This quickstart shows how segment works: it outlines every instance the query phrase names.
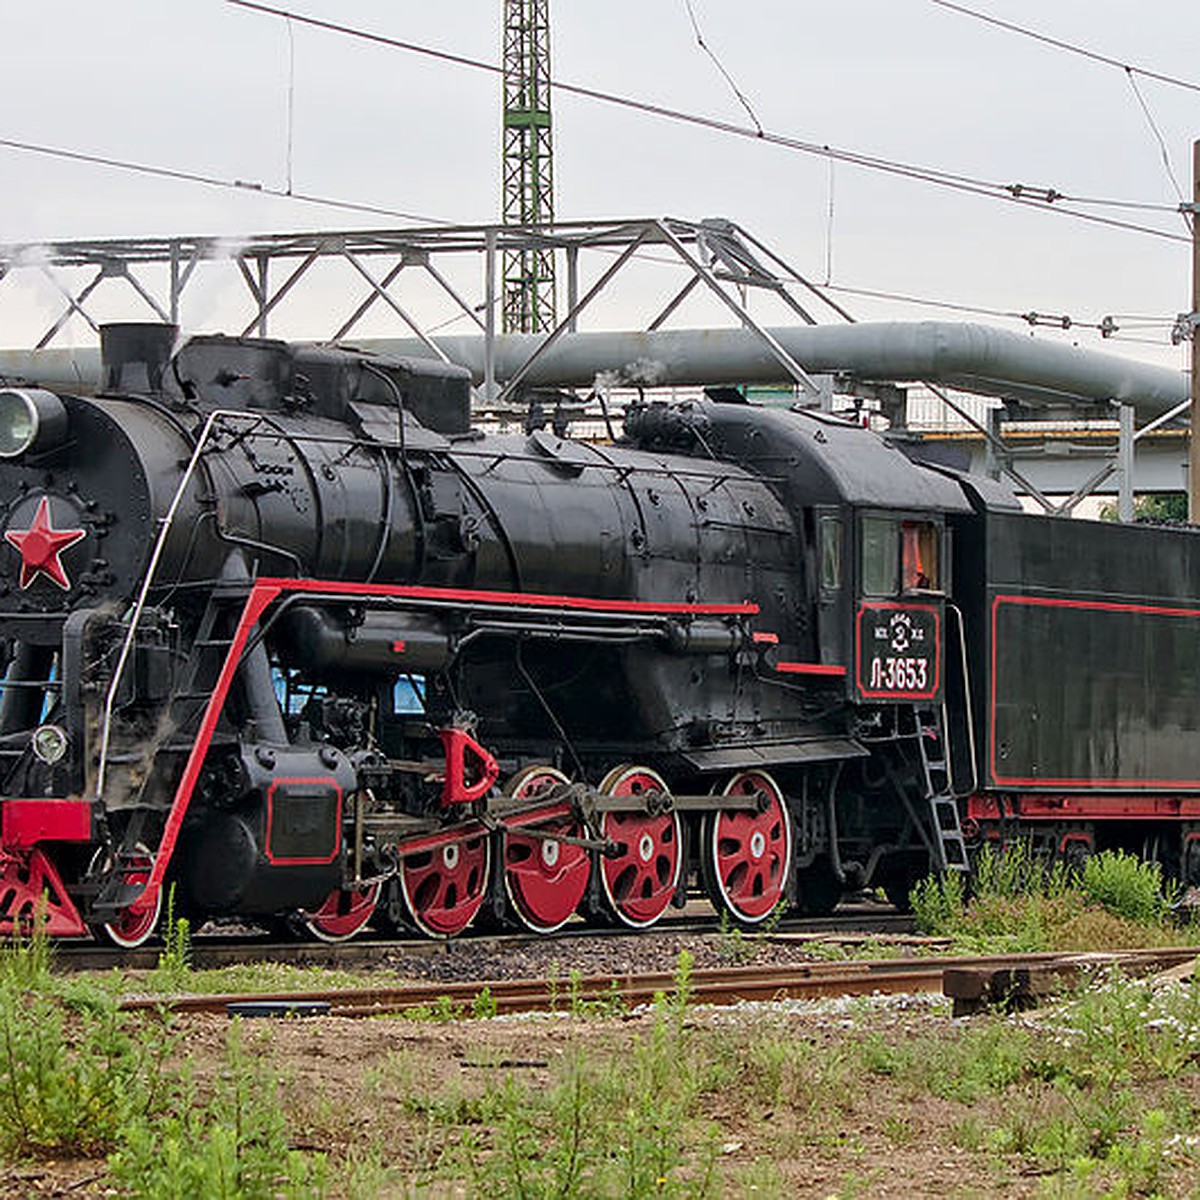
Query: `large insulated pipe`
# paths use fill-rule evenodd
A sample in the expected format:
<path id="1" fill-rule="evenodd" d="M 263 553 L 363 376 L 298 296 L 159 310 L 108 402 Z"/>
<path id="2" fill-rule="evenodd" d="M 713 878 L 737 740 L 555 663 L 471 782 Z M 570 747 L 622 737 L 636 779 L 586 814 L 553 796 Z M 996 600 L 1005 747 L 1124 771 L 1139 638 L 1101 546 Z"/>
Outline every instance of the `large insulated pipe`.
<path id="1" fill-rule="evenodd" d="M 1036 405 L 1129 403 L 1145 422 L 1186 401 L 1190 390 L 1186 373 L 981 325 L 940 322 L 890 322 L 777 328 L 767 331 L 809 373 L 846 372 L 866 381 L 927 381 Z M 599 376 L 615 384 L 643 384 L 649 386 L 792 382 L 787 372 L 769 346 L 750 329 L 721 329 L 567 333 L 557 339 L 523 372 L 523 382 L 536 386 L 590 387 Z M 0 375 L 24 378 L 50 388 L 73 390 L 94 387 L 100 375 L 96 351 L 43 350 L 0 352 Z M 502 381 L 514 378 L 544 343 L 547 335 L 498 336 L 494 350 L 495 377 Z M 485 341 L 477 337 L 438 337 L 435 342 L 451 361 L 469 367 L 478 384 L 485 376 Z M 364 339 L 353 344 L 391 356 L 430 357 L 433 351 L 419 339 Z"/>

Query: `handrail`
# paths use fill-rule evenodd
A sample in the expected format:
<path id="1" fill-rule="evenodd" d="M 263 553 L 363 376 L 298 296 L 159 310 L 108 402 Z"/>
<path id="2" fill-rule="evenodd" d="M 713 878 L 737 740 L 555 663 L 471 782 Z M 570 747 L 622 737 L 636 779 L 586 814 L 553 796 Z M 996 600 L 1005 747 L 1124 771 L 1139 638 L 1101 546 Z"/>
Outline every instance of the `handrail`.
<path id="1" fill-rule="evenodd" d="M 113 713 L 116 697 L 132 648 L 149 593 L 171 529 L 185 492 L 188 488 L 217 421 L 222 418 L 254 418 L 255 414 L 234 410 L 217 409 L 209 414 L 166 512 L 159 522 L 159 530 L 118 658 L 106 696 L 96 780 L 95 799 L 102 800 L 106 778 Z"/>
<path id="2" fill-rule="evenodd" d="M 946 610 L 953 614 L 958 626 L 960 652 L 962 663 L 963 697 L 963 707 L 965 715 L 971 772 L 971 783 L 967 792 L 954 791 L 956 796 L 970 795 L 979 789 L 977 747 L 970 683 L 969 666 L 966 649 L 965 621 L 960 608 L 956 604 L 947 603 Z M 950 779 L 953 786 L 952 759 L 950 755 L 949 726 L 947 721 L 946 741 L 947 755 L 947 765 L 951 768 Z"/>

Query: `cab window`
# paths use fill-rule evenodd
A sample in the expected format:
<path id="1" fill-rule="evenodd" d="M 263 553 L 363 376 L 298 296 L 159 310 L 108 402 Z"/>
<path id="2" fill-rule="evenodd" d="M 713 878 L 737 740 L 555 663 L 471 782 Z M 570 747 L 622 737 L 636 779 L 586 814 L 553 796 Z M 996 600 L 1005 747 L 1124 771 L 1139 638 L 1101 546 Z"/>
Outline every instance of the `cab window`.
<path id="1" fill-rule="evenodd" d="M 930 522 L 906 521 L 901 524 L 902 561 L 901 565 L 902 583 L 904 591 L 921 590 L 936 590 L 940 587 L 939 574 L 939 527 Z"/>
<path id="2" fill-rule="evenodd" d="M 842 580 L 843 526 L 841 518 L 833 516 L 822 516 L 819 523 L 820 538 L 821 588 L 830 591 L 840 588 Z"/>
<path id="3" fill-rule="evenodd" d="M 894 595 L 898 589 L 899 547 L 899 529 L 896 521 L 884 518 L 864 517 L 862 521 L 861 564 L 862 588 L 865 595 L 884 596 Z"/>

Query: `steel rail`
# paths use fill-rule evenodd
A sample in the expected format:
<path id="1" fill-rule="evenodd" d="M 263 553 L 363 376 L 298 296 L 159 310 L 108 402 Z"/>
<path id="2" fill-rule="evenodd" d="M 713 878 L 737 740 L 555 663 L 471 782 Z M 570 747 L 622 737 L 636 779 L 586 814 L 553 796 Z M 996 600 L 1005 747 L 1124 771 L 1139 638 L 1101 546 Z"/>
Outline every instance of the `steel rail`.
<path id="1" fill-rule="evenodd" d="M 323 1014 L 353 1018 L 433 1011 L 462 1016 L 572 1010 L 614 1004 L 629 1008 L 647 1004 L 662 996 L 679 995 L 680 980 L 671 972 L 585 976 L 576 978 L 499 980 L 277 993 L 124 997 L 120 1004 L 122 1011 L 227 1014 L 261 1005 L 272 1012 L 311 1011 L 318 1005 Z M 956 956 L 917 961 L 911 958 L 697 970 L 688 975 L 684 997 L 689 1004 L 728 1005 L 748 1001 L 773 1001 L 881 994 L 942 992 L 945 971 L 972 968 L 987 971 L 1026 969 L 1044 971 L 1057 967 L 1076 975 L 1080 969 L 1118 968 L 1131 973 L 1174 967 L 1200 957 L 1200 947 L 1087 954 L 1061 953 L 990 956 Z"/>

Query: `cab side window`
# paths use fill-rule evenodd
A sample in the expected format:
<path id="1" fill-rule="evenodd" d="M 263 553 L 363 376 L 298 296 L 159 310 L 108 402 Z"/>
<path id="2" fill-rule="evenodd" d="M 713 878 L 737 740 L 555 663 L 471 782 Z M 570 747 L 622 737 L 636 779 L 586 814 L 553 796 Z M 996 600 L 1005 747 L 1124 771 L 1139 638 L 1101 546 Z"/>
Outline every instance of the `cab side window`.
<path id="1" fill-rule="evenodd" d="M 838 590 L 842 584 L 843 541 L 843 524 L 841 518 L 834 516 L 822 516 L 819 525 L 819 536 L 821 575 L 821 586 L 824 591 Z"/>
<path id="2" fill-rule="evenodd" d="M 890 596 L 897 594 L 899 581 L 899 530 L 897 522 L 889 519 L 873 517 L 863 517 L 861 527 L 861 576 L 863 594 L 871 596 Z"/>
<path id="3" fill-rule="evenodd" d="M 939 570 L 939 559 L 940 529 L 931 522 L 904 521 L 901 526 L 902 564 L 902 582 L 904 591 L 919 590 L 936 590 L 940 587 Z"/>

